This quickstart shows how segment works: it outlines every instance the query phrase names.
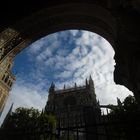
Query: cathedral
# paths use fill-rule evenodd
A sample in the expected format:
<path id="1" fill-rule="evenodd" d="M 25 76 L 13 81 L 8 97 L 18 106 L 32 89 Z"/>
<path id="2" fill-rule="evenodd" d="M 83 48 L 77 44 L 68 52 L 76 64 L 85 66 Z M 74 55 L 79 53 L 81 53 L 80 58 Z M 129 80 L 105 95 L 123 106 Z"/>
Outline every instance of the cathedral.
<path id="1" fill-rule="evenodd" d="M 4 121 L 0 130 L 0 137 L 4 140 L 8 140 L 12 137 L 16 140 L 20 139 L 23 140 L 27 139 L 30 140 L 45 140 L 46 137 L 49 140 L 64 140 L 122 140 L 127 140 L 128 133 L 126 127 L 129 128 L 131 123 L 127 125 L 123 119 L 124 123 L 119 119 L 118 114 L 114 115 L 110 114 L 105 115 L 101 113 L 101 107 L 104 105 L 100 105 L 98 100 L 97 102 L 96 97 L 94 86 L 94 83 L 90 75 L 90 78 L 85 80 L 85 84 L 82 86 L 77 86 L 75 82 L 75 87 L 67 88 L 64 85 L 64 88 L 60 90 L 56 90 L 54 82 L 50 85 L 49 91 L 48 100 L 44 109 L 42 110 L 37 118 L 29 119 L 31 116 L 31 114 L 25 113 L 25 116 L 22 114 L 15 117 L 12 116 L 12 105 Z M 132 134 L 136 134 L 134 128 L 134 132 L 130 135 L 133 136 L 131 140 L 137 136 Z M 118 105 L 122 105 L 121 102 L 118 102 Z M 118 106 L 112 106 L 113 108 L 116 107 Z M 52 123 L 54 125 L 49 125 Z M 108 105 L 105 107 L 109 107 Z M 33 121 L 34 119 L 34 123 L 32 123 Z M 27 111 L 27 109 L 24 110 Z M 24 122 L 23 120 L 24 117 Z"/>
<path id="2" fill-rule="evenodd" d="M 54 113 L 57 117 L 59 130 L 62 130 L 60 134 L 60 136 L 62 136 L 68 139 L 70 139 L 67 137 L 69 137 L 73 139 L 77 139 L 83 140 L 87 139 L 90 140 L 94 137 L 95 140 L 97 140 L 98 134 L 99 129 L 98 129 L 96 124 L 99 122 L 99 118 L 101 118 L 101 111 L 99 106 L 99 102 L 97 102 L 96 97 L 94 86 L 94 83 L 91 77 L 91 75 L 88 81 L 86 78 L 85 84 L 86 85 L 77 87 L 76 82 L 74 87 L 66 89 L 64 85 L 64 89 L 60 90 L 55 90 L 55 85 L 56 84 L 52 83 L 49 89 L 48 101 L 47 102 L 45 109 L 48 112 Z"/>

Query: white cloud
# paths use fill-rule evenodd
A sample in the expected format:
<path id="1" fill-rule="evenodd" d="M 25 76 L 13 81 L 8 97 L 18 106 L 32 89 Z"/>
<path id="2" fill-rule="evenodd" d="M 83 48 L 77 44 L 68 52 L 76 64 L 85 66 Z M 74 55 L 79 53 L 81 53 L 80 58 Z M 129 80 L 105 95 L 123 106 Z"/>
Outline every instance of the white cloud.
<path id="1" fill-rule="evenodd" d="M 47 91 L 45 91 L 41 89 L 40 90 L 40 85 L 33 86 L 32 84 L 26 85 L 23 80 L 18 80 L 18 81 L 13 87 L 11 92 L 4 110 L 0 119 L 0 124 L 1 124 L 10 107 L 12 103 L 14 103 L 13 108 L 13 112 L 16 108 L 21 107 L 25 107 L 29 108 L 33 107 L 37 109 L 42 110 L 45 106 L 47 99 L 47 95 L 48 95 Z"/>
<path id="2" fill-rule="evenodd" d="M 60 74 L 55 76 L 57 78 L 67 78 L 72 76 L 72 72 L 68 71 L 65 71 Z"/>
<path id="3" fill-rule="evenodd" d="M 47 92 L 44 93 L 44 91 L 40 91 L 28 86 L 28 87 L 25 85 L 21 85 L 17 84 L 13 89 L 11 95 L 12 93 L 11 99 L 14 103 L 14 108 L 16 108 L 21 106 L 28 107 L 34 107 L 41 110 L 45 104 L 43 103 L 46 103 L 46 99 L 48 99 L 44 96 L 46 95 L 47 97 Z"/>
<path id="4" fill-rule="evenodd" d="M 114 82 L 113 79 L 113 74 L 115 62 L 113 58 L 114 56 L 114 52 L 110 44 L 104 39 L 98 35 L 94 33 L 85 31 L 71 30 L 70 31 L 63 32 L 59 32 L 59 33 L 54 35 L 51 40 L 48 36 L 48 42 L 53 39 L 53 42 L 58 42 L 52 44 L 56 44 L 55 45 L 49 45 L 51 44 L 46 42 L 46 46 L 50 46 L 51 54 L 52 55 L 48 55 L 48 51 L 50 53 L 50 52 L 47 47 L 44 52 L 43 49 L 41 53 L 38 52 L 37 57 L 41 56 L 43 53 L 43 56 L 47 57 L 48 56 L 52 56 L 49 58 L 44 60 L 44 57 L 40 57 L 40 61 L 48 67 L 54 69 L 58 69 L 57 74 L 54 74 L 54 79 L 55 77 L 57 81 L 61 79 L 58 84 L 60 88 L 61 83 L 64 82 L 68 84 L 69 86 L 68 82 L 72 84 L 72 83 L 77 82 L 78 84 L 82 84 L 89 75 L 92 75 L 97 91 L 103 92 L 105 88 L 110 84 L 114 84 L 113 88 L 116 89 L 116 93 L 119 89 L 115 88 Z M 74 42 L 75 47 L 69 52 L 68 48 L 71 47 L 72 42 Z M 63 49 L 61 48 L 63 45 L 63 41 L 67 41 L 67 47 L 63 47 Z M 45 71 L 47 67 L 44 67 L 44 70 L 42 68 L 42 72 Z M 67 40 L 68 33 L 71 37 Z M 123 91 L 126 92 L 122 95 L 119 96 L 125 96 L 125 93 L 129 91 Z M 56 54 L 52 54 L 55 50 Z M 59 45 L 55 47 L 53 47 L 57 44 Z M 116 97 L 113 93 L 114 98 L 117 98 Z M 69 79 L 67 83 L 67 81 L 68 77 Z M 103 86 L 104 88 L 99 88 Z M 61 49 L 58 48 L 60 47 Z"/>
<path id="5" fill-rule="evenodd" d="M 69 30 L 70 33 L 75 37 L 78 33 L 80 31 L 76 30 Z"/>
<path id="6" fill-rule="evenodd" d="M 96 94 L 97 92 L 97 98 L 101 101 L 99 102 L 103 105 L 110 104 L 117 104 L 117 97 L 119 97 L 122 102 L 124 100 L 126 96 L 131 95 L 133 95 L 133 93 L 123 86 L 122 85 L 108 84 L 109 85 L 102 86 L 102 89 L 98 89 L 97 87 Z"/>

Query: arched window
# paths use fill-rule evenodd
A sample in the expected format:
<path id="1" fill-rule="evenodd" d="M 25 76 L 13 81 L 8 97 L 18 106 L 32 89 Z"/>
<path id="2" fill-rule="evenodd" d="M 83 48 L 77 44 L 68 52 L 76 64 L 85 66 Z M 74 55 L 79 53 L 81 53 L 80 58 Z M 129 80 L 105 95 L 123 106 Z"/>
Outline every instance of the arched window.
<path id="1" fill-rule="evenodd" d="M 13 83 L 11 82 L 9 86 L 11 87 Z"/>
<path id="2" fill-rule="evenodd" d="M 10 81 L 9 79 L 8 84 L 10 87 L 11 80 Z"/>
<path id="3" fill-rule="evenodd" d="M 4 81 L 5 81 L 6 84 L 9 78 L 9 75 L 7 75 Z"/>

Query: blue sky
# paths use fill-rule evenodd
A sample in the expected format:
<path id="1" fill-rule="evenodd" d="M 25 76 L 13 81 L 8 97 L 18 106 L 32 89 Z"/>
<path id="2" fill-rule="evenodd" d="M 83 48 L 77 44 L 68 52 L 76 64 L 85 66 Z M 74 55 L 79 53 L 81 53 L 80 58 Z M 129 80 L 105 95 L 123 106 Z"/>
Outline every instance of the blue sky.
<path id="1" fill-rule="evenodd" d="M 13 101 L 15 109 L 20 106 L 29 107 L 34 107 L 40 109 L 44 107 L 47 101 L 48 89 L 52 81 L 56 84 L 57 89 L 63 88 L 64 84 L 66 85 L 66 88 L 72 87 L 76 81 L 79 86 L 85 84 L 85 79 L 91 75 L 94 81 L 96 94 L 101 104 L 110 104 L 108 103 L 116 104 L 116 97 L 118 97 L 122 100 L 128 95 L 133 93 L 123 86 L 119 85 L 116 85 L 113 79 L 113 75 L 115 63 L 114 58 L 114 51 L 110 44 L 106 40 L 100 36 L 94 33 L 86 31 L 80 30 L 68 30 L 66 31 L 58 32 L 47 36 L 38 40 L 25 49 L 19 54 L 16 56 L 13 69 L 13 73 L 15 73 L 17 78 L 10 95 L 8 103 L 7 103 L 4 111 L 3 116 L 10 106 Z"/>

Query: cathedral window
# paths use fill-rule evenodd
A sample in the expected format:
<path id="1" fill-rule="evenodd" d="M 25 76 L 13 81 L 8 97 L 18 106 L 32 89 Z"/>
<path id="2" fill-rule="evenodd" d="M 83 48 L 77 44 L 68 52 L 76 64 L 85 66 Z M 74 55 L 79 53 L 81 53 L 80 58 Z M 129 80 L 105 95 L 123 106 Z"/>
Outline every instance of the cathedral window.
<path id="1" fill-rule="evenodd" d="M 2 80 L 4 80 L 5 79 L 5 75 L 3 75 Z"/>
<path id="2" fill-rule="evenodd" d="M 10 86 L 11 81 L 9 79 L 8 84 Z"/>
<path id="3" fill-rule="evenodd" d="M 9 86 L 11 87 L 13 83 L 11 82 Z"/>
<path id="4" fill-rule="evenodd" d="M 5 81 L 6 84 L 9 78 L 9 76 L 7 75 L 4 81 Z"/>

